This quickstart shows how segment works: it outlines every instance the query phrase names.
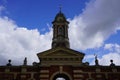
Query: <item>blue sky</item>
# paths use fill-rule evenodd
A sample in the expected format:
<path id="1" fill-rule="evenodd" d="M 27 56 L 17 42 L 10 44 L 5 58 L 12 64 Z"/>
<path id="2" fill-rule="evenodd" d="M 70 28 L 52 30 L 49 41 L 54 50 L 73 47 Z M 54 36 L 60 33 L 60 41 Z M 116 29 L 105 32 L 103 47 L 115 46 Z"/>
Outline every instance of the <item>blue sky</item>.
<path id="1" fill-rule="evenodd" d="M 27 26 L 27 28 L 32 29 L 36 28 L 40 30 L 42 29 L 40 28 L 45 28 L 47 23 L 51 24 L 51 23 L 53 20 L 56 14 L 59 10 L 59 6 L 62 5 L 62 10 L 66 15 L 66 17 L 71 18 L 72 18 L 76 15 L 78 15 L 83 11 L 81 10 L 85 7 L 85 3 L 89 1 L 87 0 L 75 0 L 77 1 L 70 0 L 72 1 L 68 0 L 64 0 L 66 1 L 60 0 L 34 0 L 36 1 L 30 0 L 21 0 L 17 1 L 15 0 L 7 1 L 1 0 L 1 5 L 5 6 L 7 11 L 5 15 L 6 15 L 16 21 L 16 23 L 20 26 Z"/>
<path id="2" fill-rule="evenodd" d="M 0 34 L 0 60 L 1 58 L 0 62 L 1 66 L 6 64 L 8 59 L 12 59 L 13 64 L 19 65 L 23 63 L 24 58 L 27 57 L 28 59 L 28 63 L 31 64 L 35 61 L 39 62 L 38 61 L 36 54 L 37 53 L 51 48 L 52 32 L 52 26 L 51 22 L 53 21 L 55 16 L 59 11 L 59 7 L 61 4 L 62 8 L 62 12 L 63 12 L 70 23 L 69 26 L 69 35 L 71 48 L 80 51 L 84 52 L 86 55 L 83 61 L 84 62 L 89 62 L 92 66 L 94 63 L 94 54 L 97 54 L 100 65 L 109 65 L 110 63 L 110 59 L 113 59 L 116 65 L 120 65 L 119 59 L 120 57 L 120 8 L 119 10 L 120 4 L 119 6 L 120 1 L 118 0 L 33 0 L 4 0 L 0 0 Z"/>

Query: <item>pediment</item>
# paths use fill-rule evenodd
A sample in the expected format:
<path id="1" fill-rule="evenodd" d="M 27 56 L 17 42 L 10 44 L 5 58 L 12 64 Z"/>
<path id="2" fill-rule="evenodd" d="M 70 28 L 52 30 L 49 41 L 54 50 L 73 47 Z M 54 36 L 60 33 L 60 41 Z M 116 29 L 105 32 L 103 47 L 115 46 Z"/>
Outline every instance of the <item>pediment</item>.
<path id="1" fill-rule="evenodd" d="M 44 52 L 39 53 L 37 54 L 39 58 L 41 55 L 41 57 L 44 56 L 84 56 L 84 54 L 80 52 L 70 49 L 66 48 L 54 48 L 56 49 L 51 49 Z"/>
<path id="2" fill-rule="evenodd" d="M 53 48 L 43 52 L 37 54 L 38 57 L 40 61 L 40 65 L 48 65 L 46 66 L 51 65 L 80 65 L 82 62 L 83 56 L 84 58 L 84 53 L 79 52 L 68 48 L 64 48 L 58 47 L 57 48 Z"/>

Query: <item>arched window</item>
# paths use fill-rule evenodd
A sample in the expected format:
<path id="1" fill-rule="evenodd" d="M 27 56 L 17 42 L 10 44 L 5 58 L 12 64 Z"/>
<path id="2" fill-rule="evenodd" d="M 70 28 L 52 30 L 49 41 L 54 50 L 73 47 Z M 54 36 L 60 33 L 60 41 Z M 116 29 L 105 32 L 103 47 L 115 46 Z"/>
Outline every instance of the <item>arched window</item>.
<path id="1" fill-rule="evenodd" d="M 58 35 L 63 35 L 64 34 L 63 30 L 64 32 L 63 27 L 59 27 L 58 30 Z"/>

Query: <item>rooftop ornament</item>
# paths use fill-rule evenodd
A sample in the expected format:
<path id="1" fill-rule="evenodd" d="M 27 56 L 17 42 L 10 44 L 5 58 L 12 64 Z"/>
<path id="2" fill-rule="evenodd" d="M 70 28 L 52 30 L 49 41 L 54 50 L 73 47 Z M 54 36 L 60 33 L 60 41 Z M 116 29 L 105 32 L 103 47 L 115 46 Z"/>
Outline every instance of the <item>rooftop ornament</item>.
<path id="1" fill-rule="evenodd" d="M 26 66 L 27 64 L 27 57 L 25 57 L 23 65 Z"/>
<path id="2" fill-rule="evenodd" d="M 97 55 L 95 53 L 95 65 L 98 66 L 99 66 L 99 62 L 97 58 Z"/>
<path id="3" fill-rule="evenodd" d="M 11 61 L 9 58 L 7 66 L 12 66 Z"/>
<path id="4" fill-rule="evenodd" d="M 113 60 L 110 60 L 111 63 L 110 66 L 113 67 L 116 65 L 113 63 Z"/>

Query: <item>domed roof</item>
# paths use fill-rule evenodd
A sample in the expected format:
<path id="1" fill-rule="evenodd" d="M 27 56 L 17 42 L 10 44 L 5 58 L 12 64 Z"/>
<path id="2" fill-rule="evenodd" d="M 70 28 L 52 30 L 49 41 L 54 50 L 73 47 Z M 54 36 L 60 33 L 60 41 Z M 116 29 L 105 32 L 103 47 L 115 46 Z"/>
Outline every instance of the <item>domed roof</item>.
<path id="1" fill-rule="evenodd" d="M 54 21 L 51 23 L 58 22 L 68 22 L 66 19 L 66 18 L 62 12 L 60 11 L 55 17 Z"/>

